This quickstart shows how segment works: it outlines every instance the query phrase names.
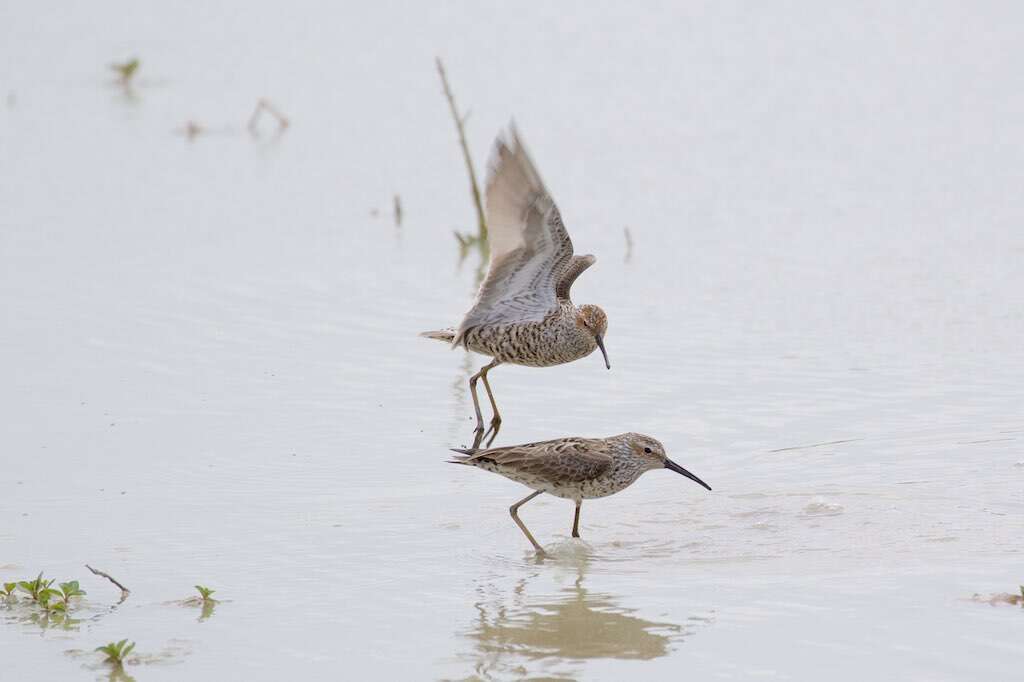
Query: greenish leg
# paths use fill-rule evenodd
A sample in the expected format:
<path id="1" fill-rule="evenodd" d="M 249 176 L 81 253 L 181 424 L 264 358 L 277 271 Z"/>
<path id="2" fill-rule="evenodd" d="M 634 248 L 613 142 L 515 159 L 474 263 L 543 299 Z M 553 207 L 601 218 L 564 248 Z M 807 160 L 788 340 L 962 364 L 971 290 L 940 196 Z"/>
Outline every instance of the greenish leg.
<path id="1" fill-rule="evenodd" d="M 491 405 L 493 414 L 489 429 L 483 436 L 485 438 L 490 434 L 490 438 L 485 446 L 490 447 L 497 435 L 501 425 L 502 419 L 496 404 L 493 393 L 488 381 L 487 372 L 501 363 L 495 359 L 481 370 L 481 375 L 488 398 Z"/>
<path id="2" fill-rule="evenodd" d="M 535 491 L 510 507 L 510 513 L 513 519 L 534 547 L 539 555 L 543 556 L 547 554 L 537 542 L 521 520 L 518 515 L 518 509 L 524 504 L 541 494 L 544 491 Z"/>

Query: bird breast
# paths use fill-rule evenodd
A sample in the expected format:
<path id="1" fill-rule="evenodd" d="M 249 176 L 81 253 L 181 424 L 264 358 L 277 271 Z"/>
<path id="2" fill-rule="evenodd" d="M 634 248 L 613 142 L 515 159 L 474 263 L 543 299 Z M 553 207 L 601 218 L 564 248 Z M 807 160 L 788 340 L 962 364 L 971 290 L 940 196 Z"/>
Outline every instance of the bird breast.
<path id="1" fill-rule="evenodd" d="M 522 322 L 478 327 L 470 330 L 466 335 L 467 344 L 470 350 L 492 357 L 504 363 L 541 367 L 563 364 L 585 357 L 596 349 L 596 342 L 593 335 L 576 323 L 577 309 L 570 303 L 563 303 L 545 319 L 538 322 Z"/>

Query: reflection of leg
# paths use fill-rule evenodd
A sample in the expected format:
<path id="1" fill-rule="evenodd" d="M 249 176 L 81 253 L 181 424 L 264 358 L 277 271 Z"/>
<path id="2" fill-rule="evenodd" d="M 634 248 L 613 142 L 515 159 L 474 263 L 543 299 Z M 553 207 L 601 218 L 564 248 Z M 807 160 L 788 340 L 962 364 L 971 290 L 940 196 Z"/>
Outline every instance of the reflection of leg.
<path id="1" fill-rule="evenodd" d="M 581 500 L 576 502 L 574 521 L 572 531 L 572 538 L 580 538 L 579 531 L 579 524 L 581 504 Z"/>
<path id="2" fill-rule="evenodd" d="M 515 522 L 538 552 L 541 555 L 545 554 L 544 550 L 537 542 L 518 516 L 518 509 L 524 504 L 541 494 L 544 491 L 535 491 L 510 507 L 510 514 Z"/>
<path id="3" fill-rule="evenodd" d="M 484 434 L 484 437 L 491 433 L 491 436 L 487 443 L 487 447 L 490 447 L 499 432 L 502 420 L 493 395 L 487 376 L 487 372 L 501 363 L 497 359 L 481 369 L 481 378 L 483 381 L 486 392 L 492 408 L 492 418 L 488 432 Z"/>

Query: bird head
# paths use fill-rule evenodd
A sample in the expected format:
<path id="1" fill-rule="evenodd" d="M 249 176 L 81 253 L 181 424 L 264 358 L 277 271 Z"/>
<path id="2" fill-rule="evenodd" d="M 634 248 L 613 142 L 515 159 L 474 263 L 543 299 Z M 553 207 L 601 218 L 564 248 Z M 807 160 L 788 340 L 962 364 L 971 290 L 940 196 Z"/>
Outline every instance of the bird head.
<path id="1" fill-rule="evenodd" d="M 663 446 L 658 440 L 642 434 L 631 433 L 628 442 L 635 455 L 645 463 L 648 470 L 665 468 L 680 474 L 699 484 L 710 491 L 711 487 L 699 478 L 667 457 Z"/>
<path id="2" fill-rule="evenodd" d="M 577 325 L 589 333 L 593 335 L 597 346 L 601 351 L 604 357 L 606 368 L 610 370 L 610 363 L 604 345 L 603 340 L 607 330 L 608 323 L 606 314 L 599 306 L 587 304 L 579 307 L 576 319 Z"/>

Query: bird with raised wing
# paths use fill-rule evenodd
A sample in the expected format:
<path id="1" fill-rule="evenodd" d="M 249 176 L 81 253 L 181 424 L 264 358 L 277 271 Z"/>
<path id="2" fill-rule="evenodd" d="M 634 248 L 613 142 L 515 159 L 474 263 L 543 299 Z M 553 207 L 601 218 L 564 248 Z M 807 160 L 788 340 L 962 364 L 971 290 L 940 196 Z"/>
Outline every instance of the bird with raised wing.
<path id="1" fill-rule="evenodd" d="M 492 410 L 489 445 L 497 434 L 501 419 L 486 373 L 502 363 L 544 368 L 583 358 L 600 348 L 607 368 L 611 369 L 603 342 L 608 323 L 606 314 L 598 305 L 575 305 L 570 298 L 570 288 L 577 277 L 597 260 L 591 255 L 577 256 L 557 208 L 526 151 L 513 125 L 506 136 L 498 135 L 489 169 L 485 194 L 490 256 L 487 272 L 473 305 L 457 328 L 425 332 L 420 336 L 444 341 L 493 358 L 469 379 L 476 419 L 474 447 L 486 436 L 476 386 L 482 379 Z"/>
<path id="2" fill-rule="evenodd" d="M 575 512 L 571 537 L 579 538 L 579 523 L 582 500 L 603 497 L 617 493 L 634 483 L 643 473 L 657 469 L 668 469 L 686 477 L 710 491 L 710 486 L 693 474 L 667 457 L 663 445 L 656 439 L 637 433 L 625 433 L 610 437 L 594 439 L 573 437 L 519 445 L 487 449 L 453 449 L 460 455 L 451 462 L 472 466 L 496 473 L 531 488 L 535 491 L 510 507 L 510 515 L 540 555 L 545 552 L 518 516 L 519 507 L 541 494 L 546 493 L 575 501 Z"/>

